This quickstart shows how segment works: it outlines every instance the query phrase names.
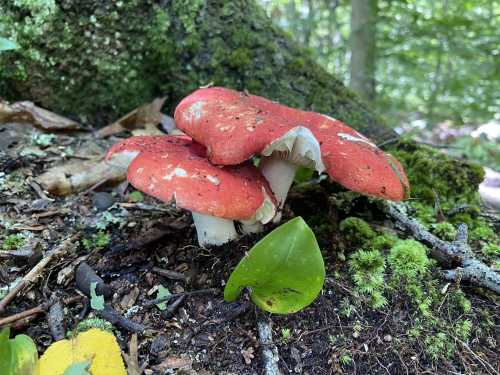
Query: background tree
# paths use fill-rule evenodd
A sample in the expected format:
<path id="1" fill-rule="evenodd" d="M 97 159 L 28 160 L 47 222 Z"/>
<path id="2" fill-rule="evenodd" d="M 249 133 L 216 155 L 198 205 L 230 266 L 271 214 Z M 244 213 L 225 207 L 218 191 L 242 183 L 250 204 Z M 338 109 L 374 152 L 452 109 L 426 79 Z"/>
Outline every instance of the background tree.
<path id="1" fill-rule="evenodd" d="M 351 0 L 351 27 L 350 46 L 351 50 L 350 73 L 350 87 L 363 98 L 368 101 L 373 101 L 375 97 L 376 43 L 377 2 L 377 0 Z"/>

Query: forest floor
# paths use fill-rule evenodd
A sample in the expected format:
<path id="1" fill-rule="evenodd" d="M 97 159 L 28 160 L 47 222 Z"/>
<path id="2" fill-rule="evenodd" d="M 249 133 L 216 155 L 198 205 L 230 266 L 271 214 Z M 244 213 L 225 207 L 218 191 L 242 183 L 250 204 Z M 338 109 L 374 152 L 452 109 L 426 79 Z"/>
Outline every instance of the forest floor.
<path id="1" fill-rule="evenodd" d="M 56 331 L 73 332 L 78 323 L 98 315 L 74 278 L 75 270 L 81 262 L 86 262 L 113 291 L 107 301 L 120 317 L 112 328 L 124 353 L 129 353 L 134 327 L 126 324 L 129 320 L 145 326 L 138 333 L 138 359 L 146 374 L 174 373 L 195 374 L 261 374 L 263 361 L 257 332 L 256 319 L 263 316 L 244 296 L 240 302 L 225 303 L 222 296 L 225 282 L 236 265 L 258 238 L 247 237 L 219 248 L 203 249 L 198 246 L 190 214 L 136 193 L 129 185 L 105 183 L 63 196 L 45 194 L 35 178 L 53 166 L 73 162 L 92 162 L 100 157 L 110 145 L 119 140 L 116 136 L 98 139 L 91 131 L 44 131 L 29 124 L 11 123 L 0 126 L 0 147 L 4 171 L 0 178 L 0 280 L 0 298 L 41 259 L 42 255 L 68 238 L 76 238 L 57 260 L 48 264 L 35 282 L 14 297 L 0 315 L 1 320 L 43 304 L 40 313 L 26 316 L 10 322 L 14 334 L 25 333 L 34 339 L 41 354 L 53 342 Z M 365 219 L 373 230 L 407 238 L 383 213 L 377 211 L 373 203 L 363 198 L 352 200 L 347 211 L 332 204 L 332 187 L 328 184 L 317 184 L 292 191 L 284 218 L 300 215 L 316 230 L 327 268 L 327 278 L 322 292 L 314 303 L 299 313 L 286 316 L 264 314 L 264 319 L 271 321 L 274 341 L 278 349 L 280 370 L 284 373 L 311 374 L 420 374 L 499 374 L 500 356 L 498 351 L 500 314 L 499 297 L 490 292 L 445 281 L 439 277 L 439 268 L 434 264 L 416 285 L 429 295 L 431 312 L 426 316 L 415 302 L 415 295 L 403 288 L 382 289 L 386 302 L 382 308 L 374 308 L 352 279 L 351 255 L 349 234 L 338 230 L 340 222 L 350 215 Z M 176 296 L 169 300 L 166 310 L 148 302 L 157 298 L 160 285 Z M 56 316 L 49 307 L 62 300 L 64 315 Z M 386 283 L 391 285 L 390 274 L 386 272 Z"/>

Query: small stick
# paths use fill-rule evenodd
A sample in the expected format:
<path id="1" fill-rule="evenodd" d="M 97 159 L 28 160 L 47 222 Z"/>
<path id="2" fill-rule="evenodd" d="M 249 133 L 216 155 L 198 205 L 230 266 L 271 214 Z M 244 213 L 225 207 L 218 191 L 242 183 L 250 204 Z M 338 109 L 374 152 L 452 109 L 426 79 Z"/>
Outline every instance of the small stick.
<path id="1" fill-rule="evenodd" d="M 419 241 L 431 246 L 431 255 L 440 263 L 446 267 L 459 265 L 454 269 L 444 271 L 444 279 L 456 281 L 460 280 L 469 282 L 473 285 L 486 288 L 500 295 L 500 273 L 496 272 L 488 266 L 475 258 L 473 253 L 467 242 L 468 237 L 466 224 L 460 224 L 457 229 L 457 235 L 455 240 L 450 242 L 444 241 L 427 231 L 425 227 L 416 220 L 408 217 L 393 203 L 384 203 L 383 208 L 384 212 L 404 228 L 411 233 L 413 237 Z"/>
<path id="2" fill-rule="evenodd" d="M 13 315 L 0 319 L 0 327 L 4 326 L 22 319 L 44 312 L 50 307 L 50 303 L 44 303 L 35 307 Z M 80 301 L 82 298 L 81 294 L 67 299 L 63 300 L 63 304 L 68 305 Z"/>
<path id="3" fill-rule="evenodd" d="M 183 296 L 187 296 L 203 294 L 216 293 L 218 292 L 218 289 L 212 288 L 208 289 L 204 289 L 187 292 L 179 293 L 175 294 L 171 294 L 167 296 L 148 301 L 147 301 L 143 303 L 143 307 L 150 307 L 160 303 L 168 301 L 171 299 Z"/>
<path id="4" fill-rule="evenodd" d="M 39 261 L 23 278 L 0 302 L 0 313 L 4 312 L 6 307 L 17 295 L 23 289 L 30 284 L 35 282 L 36 280 L 41 274 L 50 261 L 68 251 L 68 249 L 75 245 L 76 240 L 79 236 L 79 234 L 76 234 L 65 240 L 59 245 L 54 248 L 48 252 L 46 256 Z"/>
<path id="5" fill-rule="evenodd" d="M 277 364 L 279 359 L 277 349 L 273 342 L 272 337 L 272 330 L 270 321 L 266 318 L 265 318 L 261 312 L 257 312 L 257 325 L 258 331 L 259 341 L 261 348 L 262 356 L 264 364 L 264 375 L 279 375 L 280 373 L 279 369 Z"/>

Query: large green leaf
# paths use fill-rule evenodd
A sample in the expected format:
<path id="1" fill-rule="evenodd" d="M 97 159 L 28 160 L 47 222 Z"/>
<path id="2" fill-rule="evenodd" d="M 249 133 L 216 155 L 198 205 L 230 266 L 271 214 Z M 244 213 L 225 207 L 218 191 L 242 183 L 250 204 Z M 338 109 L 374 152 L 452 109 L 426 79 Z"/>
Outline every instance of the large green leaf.
<path id="1" fill-rule="evenodd" d="M 10 50 L 14 50 L 19 48 L 19 46 L 15 43 L 7 39 L 0 37 L 0 52 L 3 51 Z"/>
<path id="2" fill-rule="evenodd" d="M 264 310 L 275 313 L 283 314 L 296 312 L 310 304 L 316 297 L 321 290 L 324 282 L 325 273 L 323 259 L 314 234 L 301 217 L 297 217 L 275 229 L 256 244 L 240 262 L 232 273 L 224 290 L 224 297 L 226 301 L 233 301 L 237 299 L 244 288 L 248 287 L 251 291 L 251 297 L 254 303 Z"/>
<path id="3" fill-rule="evenodd" d="M 18 335 L 13 339 L 9 340 L 10 328 L 5 328 L 0 333 L 0 374 L 11 375 L 31 375 L 34 373 L 38 360 L 38 356 L 36 346 L 31 338 L 25 335 Z"/>

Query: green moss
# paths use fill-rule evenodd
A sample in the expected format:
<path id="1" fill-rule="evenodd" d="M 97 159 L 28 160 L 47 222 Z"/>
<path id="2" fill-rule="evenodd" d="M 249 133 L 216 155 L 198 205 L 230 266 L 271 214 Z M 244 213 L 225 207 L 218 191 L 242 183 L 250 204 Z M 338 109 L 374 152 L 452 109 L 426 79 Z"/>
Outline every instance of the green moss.
<path id="1" fill-rule="evenodd" d="M 427 256 L 425 247 L 420 243 L 414 240 L 399 240 L 391 249 L 388 258 L 388 262 L 392 270 L 392 276 L 398 280 L 414 280 L 426 273 L 430 264 L 429 258 Z"/>
<path id="2" fill-rule="evenodd" d="M 425 223 L 434 223 L 436 214 L 432 211 L 436 201 L 439 201 L 441 209 L 445 212 L 461 203 L 476 206 L 480 203 L 477 189 L 484 176 L 484 172 L 481 167 L 470 163 L 453 159 L 442 153 L 425 146 L 418 145 L 410 141 L 402 140 L 391 147 L 389 151 L 399 160 L 405 169 L 411 185 L 411 199 L 408 203 L 417 210 L 417 216 Z"/>
<path id="3" fill-rule="evenodd" d="M 349 217 L 340 222 L 339 228 L 341 232 L 342 232 L 352 246 L 361 246 L 367 241 L 372 239 L 376 237 L 376 233 L 372 229 L 365 221 L 359 218 L 353 217 Z"/>
<path id="4" fill-rule="evenodd" d="M 490 241 L 494 239 L 495 235 L 495 233 L 489 224 L 483 221 L 478 220 L 476 224 L 476 226 L 470 233 L 470 239 L 474 241 Z"/>
<path id="5" fill-rule="evenodd" d="M 487 243 L 481 248 L 481 252 L 486 256 L 490 257 L 491 256 L 500 256 L 500 245 L 492 243 Z"/>
<path id="6" fill-rule="evenodd" d="M 112 332 L 113 328 L 113 325 L 109 322 L 105 320 L 98 318 L 88 318 L 78 323 L 76 330 L 77 333 L 82 332 L 84 332 L 92 328 L 96 328 L 110 332 Z"/>
<path id="7" fill-rule="evenodd" d="M 371 241 L 369 245 L 373 250 L 381 251 L 385 251 L 390 249 L 390 248 L 394 246 L 398 239 L 396 236 L 389 234 L 384 234 L 378 236 Z"/>
<path id="8" fill-rule="evenodd" d="M 11 234 L 5 238 L 2 244 L 2 249 L 5 250 L 15 250 L 22 246 L 25 242 L 25 238 L 20 234 Z"/>
<path id="9" fill-rule="evenodd" d="M 451 241 L 455 238 L 457 233 L 456 229 L 451 223 L 447 222 L 443 222 L 436 224 L 432 225 L 432 232 L 436 235 L 441 239 L 445 241 Z"/>
<path id="10" fill-rule="evenodd" d="M 383 256 L 379 251 L 375 250 L 367 251 L 360 249 L 351 255 L 349 262 L 349 268 L 351 272 L 353 280 L 356 286 L 356 290 L 360 293 L 368 297 L 370 305 L 374 308 L 380 308 L 387 304 L 387 301 L 383 295 L 384 285 L 384 281 L 385 261 Z"/>

